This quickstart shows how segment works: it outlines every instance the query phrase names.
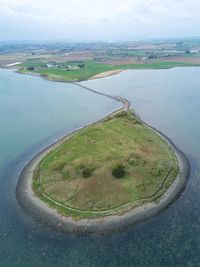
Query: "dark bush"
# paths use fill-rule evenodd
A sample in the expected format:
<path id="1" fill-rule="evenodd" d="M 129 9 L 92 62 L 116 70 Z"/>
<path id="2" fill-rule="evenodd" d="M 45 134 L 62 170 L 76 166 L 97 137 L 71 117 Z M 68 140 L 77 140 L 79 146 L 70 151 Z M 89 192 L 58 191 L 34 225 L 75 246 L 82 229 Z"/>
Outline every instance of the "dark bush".
<path id="1" fill-rule="evenodd" d="M 32 71 L 34 70 L 34 67 L 33 66 L 29 66 L 28 68 L 27 66 L 27 70 Z"/>
<path id="2" fill-rule="evenodd" d="M 80 64 L 77 66 L 80 68 L 84 68 L 85 67 L 84 63 Z"/>
<path id="3" fill-rule="evenodd" d="M 90 168 L 86 167 L 82 169 L 82 176 L 85 178 L 87 178 L 91 176 L 93 170 Z"/>
<path id="4" fill-rule="evenodd" d="M 122 164 L 118 164 L 113 168 L 112 175 L 115 176 L 116 178 L 120 178 L 124 176 L 125 176 L 126 172 L 125 170 L 125 166 Z"/>

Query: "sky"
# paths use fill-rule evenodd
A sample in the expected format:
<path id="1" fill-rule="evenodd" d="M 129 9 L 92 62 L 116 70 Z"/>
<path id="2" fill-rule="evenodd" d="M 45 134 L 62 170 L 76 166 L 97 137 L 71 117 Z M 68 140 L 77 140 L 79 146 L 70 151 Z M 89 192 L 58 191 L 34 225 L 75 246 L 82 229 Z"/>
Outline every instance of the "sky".
<path id="1" fill-rule="evenodd" d="M 200 0 L 0 0 L 0 41 L 15 40 L 57 40 L 80 41 L 132 41 L 146 39 L 153 39 L 177 37 L 198 37 L 200 34 L 199 28 L 200 22 Z"/>

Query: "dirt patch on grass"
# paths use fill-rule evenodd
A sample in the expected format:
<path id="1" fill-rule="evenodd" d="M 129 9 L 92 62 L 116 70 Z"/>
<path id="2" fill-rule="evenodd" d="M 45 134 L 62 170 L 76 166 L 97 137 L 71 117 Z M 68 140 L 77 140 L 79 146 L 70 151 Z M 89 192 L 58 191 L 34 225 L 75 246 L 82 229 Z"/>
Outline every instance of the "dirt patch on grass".
<path id="1" fill-rule="evenodd" d="M 135 59 L 131 58 L 132 59 L 126 59 L 123 58 L 119 59 L 114 59 L 106 60 L 100 63 L 102 63 L 110 65 L 118 66 L 119 65 L 126 65 L 137 64 L 135 65 L 140 64 L 144 64 L 144 61 L 139 61 Z"/>
<path id="2" fill-rule="evenodd" d="M 190 57 L 172 57 L 164 59 L 163 60 L 163 61 L 170 62 L 178 62 L 185 63 L 196 64 L 200 64 L 200 56 L 192 56 Z"/>

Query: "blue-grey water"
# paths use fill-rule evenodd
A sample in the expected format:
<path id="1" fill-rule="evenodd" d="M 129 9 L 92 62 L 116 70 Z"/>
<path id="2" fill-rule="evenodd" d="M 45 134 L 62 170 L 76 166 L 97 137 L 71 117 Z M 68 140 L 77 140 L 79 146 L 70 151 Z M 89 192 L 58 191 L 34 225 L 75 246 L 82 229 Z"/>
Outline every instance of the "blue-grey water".
<path id="1" fill-rule="evenodd" d="M 50 266 L 54 267 L 69 266 L 179 266 L 200 266 L 200 123 L 200 68 L 177 68 L 169 70 L 128 71 L 119 75 L 97 80 L 81 83 L 97 90 L 115 95 L 121 95 L 131 100 L 132 106 L 143 119 L 161 130 L 171 138 L 175 143 L 189 158 L 192 168 L 191 176 L 183 193 L 170 207 L 157 216 L 123 231 L 110 236 L 83 236 L 69 235 L 57 233 L 45 228 L 24 213 L 15 199 L 15 190 L 19 173 L 25 164 L 37 151 L 65 133 L 104 116 L 120 105 L 108 98 L 90 93 L 75 85 L 49 82 L 39 78 L 19 75 L 7 70 L 0 70 L 0 266 L 31 266 Z"/>

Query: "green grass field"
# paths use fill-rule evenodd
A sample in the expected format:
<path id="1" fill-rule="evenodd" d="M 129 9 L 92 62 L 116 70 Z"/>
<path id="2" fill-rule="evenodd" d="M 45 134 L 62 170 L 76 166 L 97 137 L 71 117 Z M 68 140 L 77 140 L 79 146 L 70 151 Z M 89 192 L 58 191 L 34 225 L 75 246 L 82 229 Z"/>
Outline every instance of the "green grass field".
<path id="1" fill-rule="evenodd" d="M 85 80 L 100 73 L 113 70 L 126 69 L 164 69 L 176 67 L 192 66 L 192 64 L 180 62 L 164 62 L 156 61 L 152 63 L 140 64 L 115 65 L 104 64 L 92 61 L 84 61 L 84 68 L 80 68 L 76 70 L 72 70 L 68 69 L 55 67 L 51 68 L 47 68 L 45 64 L 40 61 L 34 60 L 36 61 L 28 61 L 22 64 L 21 65 L 22 69 L 19 70 L 20 73 L 29 73 L 29 72 L 38 74 L 50 80 L 61 81 L 80 81 Z M 29 67 L 32 66 L 36 69 L 32 71 L 27 70 L 27 67 Z M 71 63 L 70 63 L 70 65 L 76 65 Z"/>
<path id="2" fill-rule="evenodd" d="M 139 122 L 134 115 L 126 112 L 122 112 L 102 122 L 81 130 L 68 139 L 64 143 L 44 157 L 35 170 L 33 182 L 33 187 L 37 195 L 51 206 L 55 207 L 58 211 L 67 216 L 71 216 L 75 219 L 97 217 L 110 214 L 123 213 L 137 205 L 158 199 L 169 186 L 177 175 L 178 171 L 178 164 L 174 153 L 163 140 L 159 136 Z M 119 174 L 119 169 L 124 171 Z"/>

